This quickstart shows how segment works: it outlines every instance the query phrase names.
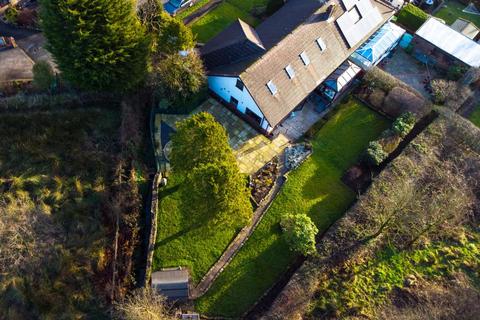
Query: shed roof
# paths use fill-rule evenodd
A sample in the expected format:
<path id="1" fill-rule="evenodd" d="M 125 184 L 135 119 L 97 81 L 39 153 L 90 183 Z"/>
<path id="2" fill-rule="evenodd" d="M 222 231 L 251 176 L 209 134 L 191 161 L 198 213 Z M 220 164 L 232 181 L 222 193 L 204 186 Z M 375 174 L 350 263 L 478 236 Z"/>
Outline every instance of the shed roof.
<path id="1" fill-rule="evenodd" d="M 453 29 L 436 18 L 431 17 L 417 30 L 416 35 L 422 38 L 428 42 L 461 61 L 470 66 L 476 67 L 480 67 L 480 45 L 461 33 Z"/>
<path id="2" fill-rule="evenodd" d="M 169 284 L 184 283 L 188 283 L 189 279 L 189 277 L 188 270 L 184 269 L 173 269 L 169 270 L 165 270 L 154 272 L 153 272 L 151 277 L 152 279 L 152 284 Z"/>
<path id="3" fill-rule="evenodd" d="M 473 39 L 477 36 L 480 31 L 478 27 L 476 25 L 469 21 L 461 18 L 458 18 L 451 26 L 451 28 L 459 32 L 460 32 L 466 36 L 471 39 Z"/>

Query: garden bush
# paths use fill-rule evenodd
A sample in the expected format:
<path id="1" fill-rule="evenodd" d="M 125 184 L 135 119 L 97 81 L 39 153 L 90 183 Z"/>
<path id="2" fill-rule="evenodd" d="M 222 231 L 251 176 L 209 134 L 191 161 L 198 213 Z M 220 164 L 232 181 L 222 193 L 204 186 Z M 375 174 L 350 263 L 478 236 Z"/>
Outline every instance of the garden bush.
<path id="1" fill-rule="evenodd" d="M 400 81 L 388 73 L 384 71 L 377 67 L 374 67 L 367 72 L 364 78 L 364 82 L 368 84 L 371 87 L 380 89 L 387 93 L 391 91 L 394 87 L 398 86 Z"/>
<path id="2" fill-rule="evenodd" d="M 308 215 L 304 214 L 296 214 L 298 215 L 287 214 L 281 221 L 281 227 L 284 232 L 284 236 L 291 250 L 306 256 L 314 254 L 316 250 L 315 245 L 315 237 L 318 232 L 318 229 Z"/>
<path id="3" fill-rule="evenodd" d="M 428 18 L 428 14 L 421 9 L 409 3 L 401 10 L 398 15 L 397 22 L 401 24 L 406 27 L 412 31 L 416 31 Z"/>
<path id="4" fill-rule="evenodd" d="M 374 107 L 378 109 L 382 109 L 386 94 L 383 90 L 377 88 L 372 91 L 368 98 L 368 102 Z"/>
<path id="5" fill-rule="evenodd" d="M 400 137 L 404 138 L 413 128 L 416 122 L 416 118 L 414 114 L 410 112 L 406 112 L 396 119 L 392 125 L 392 129 L 394 133 L 398 134 Z"/>
<path id="6" fill-rule="evenodd" d="M 371 141 L 367 149 L 364 157 L 366 162 L 372 165 L 378 166 L 380 164 L 388 157 L 388 153 L 384 151 L 384 150 L 381 144 L 377 141 Z"/>
<path id="7" fill-rule="evenodd" d="M 429 106 L 426 100 L 421 95 L 417 95 L 411 91 L 408 90 L 402 87 L 395 87 L 387 96 L 384 103 L 383 110 L 385 113 L 393 117 L 398 117 L 406 112 L 411 112 L 415 114 L 420 117 L 426 114 L 429 110 Z"/>

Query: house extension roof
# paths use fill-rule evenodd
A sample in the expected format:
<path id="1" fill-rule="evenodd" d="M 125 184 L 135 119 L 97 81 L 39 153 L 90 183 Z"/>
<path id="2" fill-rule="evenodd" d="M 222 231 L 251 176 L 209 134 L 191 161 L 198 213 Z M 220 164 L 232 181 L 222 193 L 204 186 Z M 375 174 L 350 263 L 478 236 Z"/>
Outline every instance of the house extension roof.
<path id="1" fill-rule="evenodd" d="M 238 76 L 244 83 L 271 126 L 275 127 L 329 75 L 349 57 L 351 53 L 381 25 L 393 15 L 394 11 L 386 5 L 374 0 L 344 0 L 341 4 L 336 0 L 332 0 L 327 3 L 317 0 L 288 0 L 282 8 L 255 29 L 266 51 L 240 60 L 235 63 L 219 65 L 208 70 L 210 75 Z M 354 8 L 358 6 L 371 7 L 380 14 L 381 20 L 374 24 L 369 24 L 368 31 L 361 31 L 366 35 L 361 39 L 354 39 L 350 38 L 350 42 L 345 41 L 347 36 L 335 21 L 348 11 L 347 7 Z M 273 96 L 266 85 L 271 80 L 278 90 Z M 298 56 L 304 52 L 310 62 L 306 66 Z M 289 65 L 296 75 L 291 79 L 284 69 Z M 318 39 L 327 46 L 321 51 Z M 219 41 L 214 38 L 213 42 Z"/>
<path id="2" fill-rule="evenodd" d="M 480 67 L 480 45 L 466 36 L 435 18 L 431 17 L 417 30 L 416 35 L 422 38 L 428 42 L 454 57 L 468 65 L 474 67 Z"/>

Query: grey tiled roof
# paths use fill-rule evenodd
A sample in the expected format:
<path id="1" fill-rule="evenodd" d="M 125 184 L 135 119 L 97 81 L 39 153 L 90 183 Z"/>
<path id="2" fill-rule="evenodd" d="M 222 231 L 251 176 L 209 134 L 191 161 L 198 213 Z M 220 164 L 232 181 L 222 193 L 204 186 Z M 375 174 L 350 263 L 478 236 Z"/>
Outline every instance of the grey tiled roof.
<path id="1" fill-rule="evenodd" d="M 334 21 L 345 12 L 344 7 L 333 0 L 324 5 L 316 0 L 289 0 L 279 11 L 257 27 L 256 31 L 267 52 L 236 63 L 218 67 L 209 70 L 209 74 L 234 75 L 240 77 L 272 127 L 278 124 L 323 81 L 339 66 L 349 57 L 361 42 L 351 49 Z M 373 5 L 379 9 L 382 15 L 382 22 L 364 38 L 366 39 L 375 32 L 379 26 L 394 14 L 393 10 L 378 1 L 371 0 Z M 266 85 L 269 81 L 273 82 L 279 91 L 273 96 Z M 291 80 L 285 71 L 286 65 L 291 65 L 295 72 L 295 77 Z M 304 50 L 309 58 L 310 64 L 305 66 L 299 56 Z M 316 41 L 320 37 L 326 45 L 326 49 L 321 51 Z"/>

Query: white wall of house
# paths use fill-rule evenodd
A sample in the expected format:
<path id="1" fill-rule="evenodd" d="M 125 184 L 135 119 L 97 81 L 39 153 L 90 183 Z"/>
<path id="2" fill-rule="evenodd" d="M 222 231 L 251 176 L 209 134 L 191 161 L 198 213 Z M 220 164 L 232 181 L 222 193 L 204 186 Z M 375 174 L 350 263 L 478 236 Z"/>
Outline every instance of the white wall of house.
<path id="1" fill-rule="evenodd" d="M 230 102 L 232 97 L 238 100 L 237 110 L 243 113 L 246 113 L 247 108 L 255 114 L 262 119 L 260 124 L 262 128 L 270 132 L 272 129 L 258 106 L 250 94 L 247 88 L 245 87 L 241 90 L 235 86 L 239 77 L 215 76 L 208 76 L 208 81 L 209 89 L 216 93 L 220 97 L 227 102 Z"/>

